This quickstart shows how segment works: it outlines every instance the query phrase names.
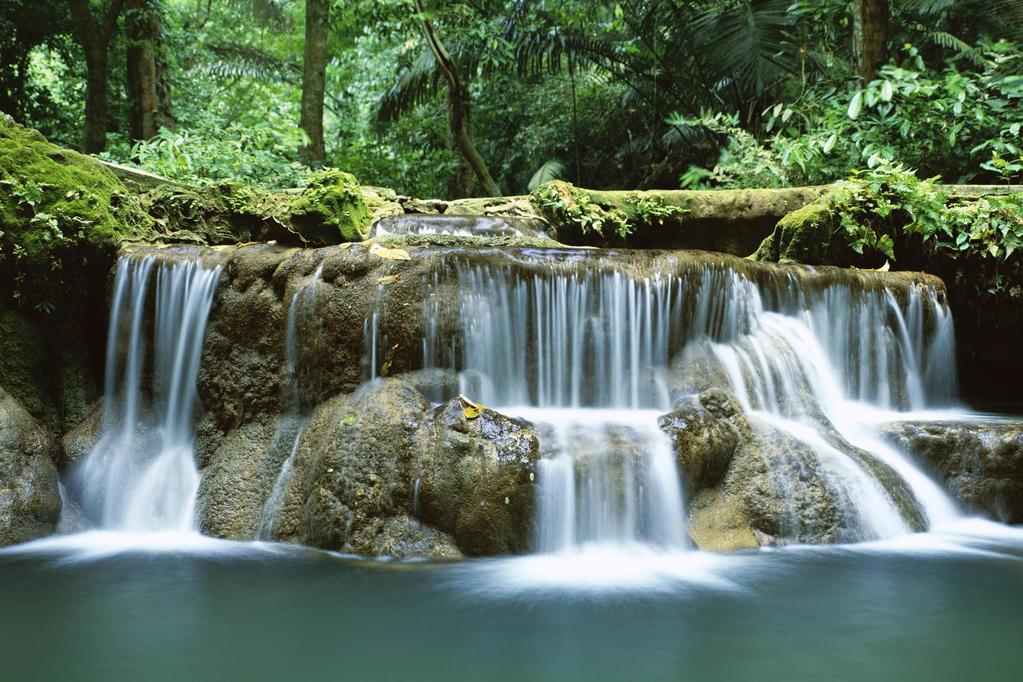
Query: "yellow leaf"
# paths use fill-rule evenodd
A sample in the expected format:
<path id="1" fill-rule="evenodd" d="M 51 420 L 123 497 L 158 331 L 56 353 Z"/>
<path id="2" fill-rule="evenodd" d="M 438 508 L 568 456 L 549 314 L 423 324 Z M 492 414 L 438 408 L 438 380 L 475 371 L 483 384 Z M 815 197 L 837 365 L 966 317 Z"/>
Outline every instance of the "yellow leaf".
<path id="1" fill-rule="evenodd" d="M 485 408 L 484 406 L 476 403 L 463 394 L 459 394 L 459 398 L 464 405 L 463 414 L 466 419 L 477 419 Z"/>
<path id="2" fill-rule="evenodd" d="M 375 242 L 370 247 L 369 252 L 374 255 L 387 259 L 394 260 L 411 260 L 411 257 L 408 252 L 402 249 L 396 248 L 393 249 L 384 247 Z"/>
<path id="3" fill-rule="evenodd" d="M 392 284 L 400 280 L 400 275 L 389 275 L 377 279 L 377 285 L 387 285 Z"/>

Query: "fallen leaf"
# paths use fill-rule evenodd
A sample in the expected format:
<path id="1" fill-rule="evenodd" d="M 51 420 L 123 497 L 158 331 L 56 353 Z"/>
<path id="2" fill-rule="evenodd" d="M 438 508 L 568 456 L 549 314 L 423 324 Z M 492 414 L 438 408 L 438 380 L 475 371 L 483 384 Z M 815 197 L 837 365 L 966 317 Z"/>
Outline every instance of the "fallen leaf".
<path id="1" fill-rule="evenodd" d="M 392 284 L 400 280 L 400 275 L 389 275 L 377 279 L 377 285 L 387 285 Z"/>
<path id="2" fill-rule="evenodd" d="M 466 419 L 477 419 L 485 408 L 484 406 L 476 403 L 463 394 L 459 394 L 459 398 L 464 405 L 463 414 Z"/>

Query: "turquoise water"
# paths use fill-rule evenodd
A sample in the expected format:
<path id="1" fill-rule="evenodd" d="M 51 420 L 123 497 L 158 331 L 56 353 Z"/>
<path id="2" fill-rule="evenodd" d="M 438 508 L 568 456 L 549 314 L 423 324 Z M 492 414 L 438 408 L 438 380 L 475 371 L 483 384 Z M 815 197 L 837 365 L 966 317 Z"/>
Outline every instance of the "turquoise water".
<path id="1" fill-rule="evenodd" d="M 917 536 L 887 544 L 830 548 L 793 548 L 725 556 L 593 552 L 572 557 L 474 561 L 449 565 L 372 562 L 295 548 L 206 541 L 129 550 L 138 538 L 93 535 L 0 552 L 0 668 L 3 680 L 691 680 L 1020 680 L 1023 637 L 1023 531 L 972 522 L 952 533 Z"/>

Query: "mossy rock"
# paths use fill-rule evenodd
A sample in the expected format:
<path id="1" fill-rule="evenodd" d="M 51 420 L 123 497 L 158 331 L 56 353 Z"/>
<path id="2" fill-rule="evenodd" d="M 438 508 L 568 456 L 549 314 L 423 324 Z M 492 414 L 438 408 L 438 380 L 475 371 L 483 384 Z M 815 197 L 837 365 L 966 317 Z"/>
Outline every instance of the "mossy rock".
<path id="1" fill-rule="evenodd" d="M 833 210 L 826 200 L 803 206 L 782 218 L 771 235 L 764 240 L 753 256 L 755 260 L 781 262 L 789 261 L 811 264 L 832 263 L 832 258 L 840 256 L 833 254 L 837 247 L 848 247 L 832 243 L 837 221 Z"/>
<path id="2" fill-rule="evenodd" d="M 93 158 L 50 144 L 39 132 L 19 126 L 7 116 L 0 114 L 0 275 L 12 284 L 10 291 L 21 303 L 48 309 L 61 304 L 67 291 L 81 286 L 82 265 L 99 255 L 105 272 L 120 243 L 150 237 L 152 221 L 141 208 L 138 201 L 112 173 Z"/>
<path id="3" fill-rule="evenodd" d="M 802 187 L 778 189 L 695 190 L 664 190 L 632 191 L 580 189 L 562 181 L 552 181 L 537 188 L 529 197 L 534 207 L 552 227 L 557 239 L 566 244 L 709 250 L 745 256 L 755 249 L 785 215 L 820 198 L 824 189 L 819 187 Z"/>
<path id="4" fill-rule="evenodd" d="M 305 239 L 325 244 L 344 242 L 364 241 L 368 236 L 373 213 L 364 198 L 357 180 L 352 174 L 334 169 L 330 169 L 311 175 L 307 186 L 291 205 L 290 214 L 291 221 Z"/>

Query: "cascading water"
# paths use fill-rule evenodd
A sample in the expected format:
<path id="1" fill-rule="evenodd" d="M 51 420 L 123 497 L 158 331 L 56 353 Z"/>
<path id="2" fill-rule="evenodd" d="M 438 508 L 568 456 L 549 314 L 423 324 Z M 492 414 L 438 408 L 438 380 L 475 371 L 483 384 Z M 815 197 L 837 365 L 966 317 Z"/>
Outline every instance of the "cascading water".
<path id="1" fill-rule="evenodd" d="M 825 437 L 833 430 L 844 443 L 863 449 L 893 469 L 907 483 L 931 525 L 956 517 L 955 508 L 945 493 L 902 454 L 881 441 L 865 407 L 922 409 L 948 403 L 955 390 L 955 365 L 951 318 L 932 290 L 909 287 L 906 308 L 899 306 L 890 290 L 859 291 L 831 286 L 819 292 L 805 292 L 785 304 L 788 314 L 767 312 L 759 316 L 750 332 L 728 344 L 716 343 L 713 350 L 726 369 L 733 389 L 746 410 L 812 447 L 835 482 L 846 487 L 853 499 L 866 538 L 888 537 L 907 530 L 894 503 L 874 479 Z M 923 312 L 926 307 L 933 319 L 928 329 Z"/>
<path id="2" fill-rule="evenodd" d="M 536 547 L 541 552 L 566 551 L 597 544 L 643 543 L 666 548 L 684 548 L 682 492 L 668 437 L 657 427 L 657 416 L 671 405 L 660 374 L 667 365 L 673 320 L 677 318 L 676 280 L 655 276 L 637 279 L 620 272 L 600 272 L 584 269 L 564 275 L 525 274 L 506 269 L 471 267 L 460 268 L 462 360 L 460 378 L 462 391 L 500 409 L 541 425 L 543 457 L 539 469 Z M 423 349 L 435 347 L 429 338 Z"/>
<path id="3" fill-rule="evenodd" d="M 189 531 L 194 529 L 194 506 L 200 478 L 193 457 L 195 389 L 207 320 L 221 268 L 210 268 L 195 260 L 159 260 L 152 256 L 122 257 L 117 264 L 107 350 L 102 437 L 72 474 L 71 482 L 87 516 L 102 528 L 132 531 Z M 152 325 L 152 357 L 147 360 L 147 312 L 151 288 L 155 312 Z M 142 380 L 148 366 L 152 371 L 151 397 Z"/>
<path id="4" fill-rule="evenodd" d="M 680 261 L 673 257 L 616 255 L 602 259 L 530 252 L 477 264 L 455 261 L 460 288 L 459 348 L 448 350 L 433 323 L 425 325 L 424 365 L 441 366 L 444 357 L 459 371 L 461 391 L 476 400 L 541 425 L 543 457 L 539 467 L 536 548 L 547 553 L 594 543 L 645 543 L 665 547 L 684 547 L 684 515 L 678 473 L 667 439 L 656 427 L 656 415 L 671 408 L 670 367 L 689 344 L 708 344 L 750 417 L 763 420 L 809 447 L 828 483 L 852 509 L 859 539 L 890 537 L 911 530 L 895 500 L 858 453 L 857 447 L 901 476 L 932 525 L 957 514 L 947 496 L 904 455 L 882 442 L 868 415 L 894 409 L 915 409 L 950 404 L 955 395 L 954 342 L 951 319 L 936 291 L 922 282 L 900 284 L 898 293 L 856 273 L 823 274 L 808 270 L 746 271 L 708 258 Z"/>
<path id="5" fill-rule="evenodd" d="M 299 321 L 311 319 L 315 316 L 317 286 L 322 280 L 322 263 L 306 283 L 300 286 L 292 297 L 287 320 L 285 358 L 285 414 L 278 423 L 274 442 L 290 442 L 290 448 L 262 510 L 256 538 L 260 540 L 268 540 L 272 538 L 274 524 L 279 514 L 285 490 L 293 472 L 295 459 L 308 418 L 308 402 L 305 398 L 304 389 L 310 382 L 302 378 L 307 372 L 309 363 L 303 361 L 300 351 L 306 344 L 299 344 Z"/>

